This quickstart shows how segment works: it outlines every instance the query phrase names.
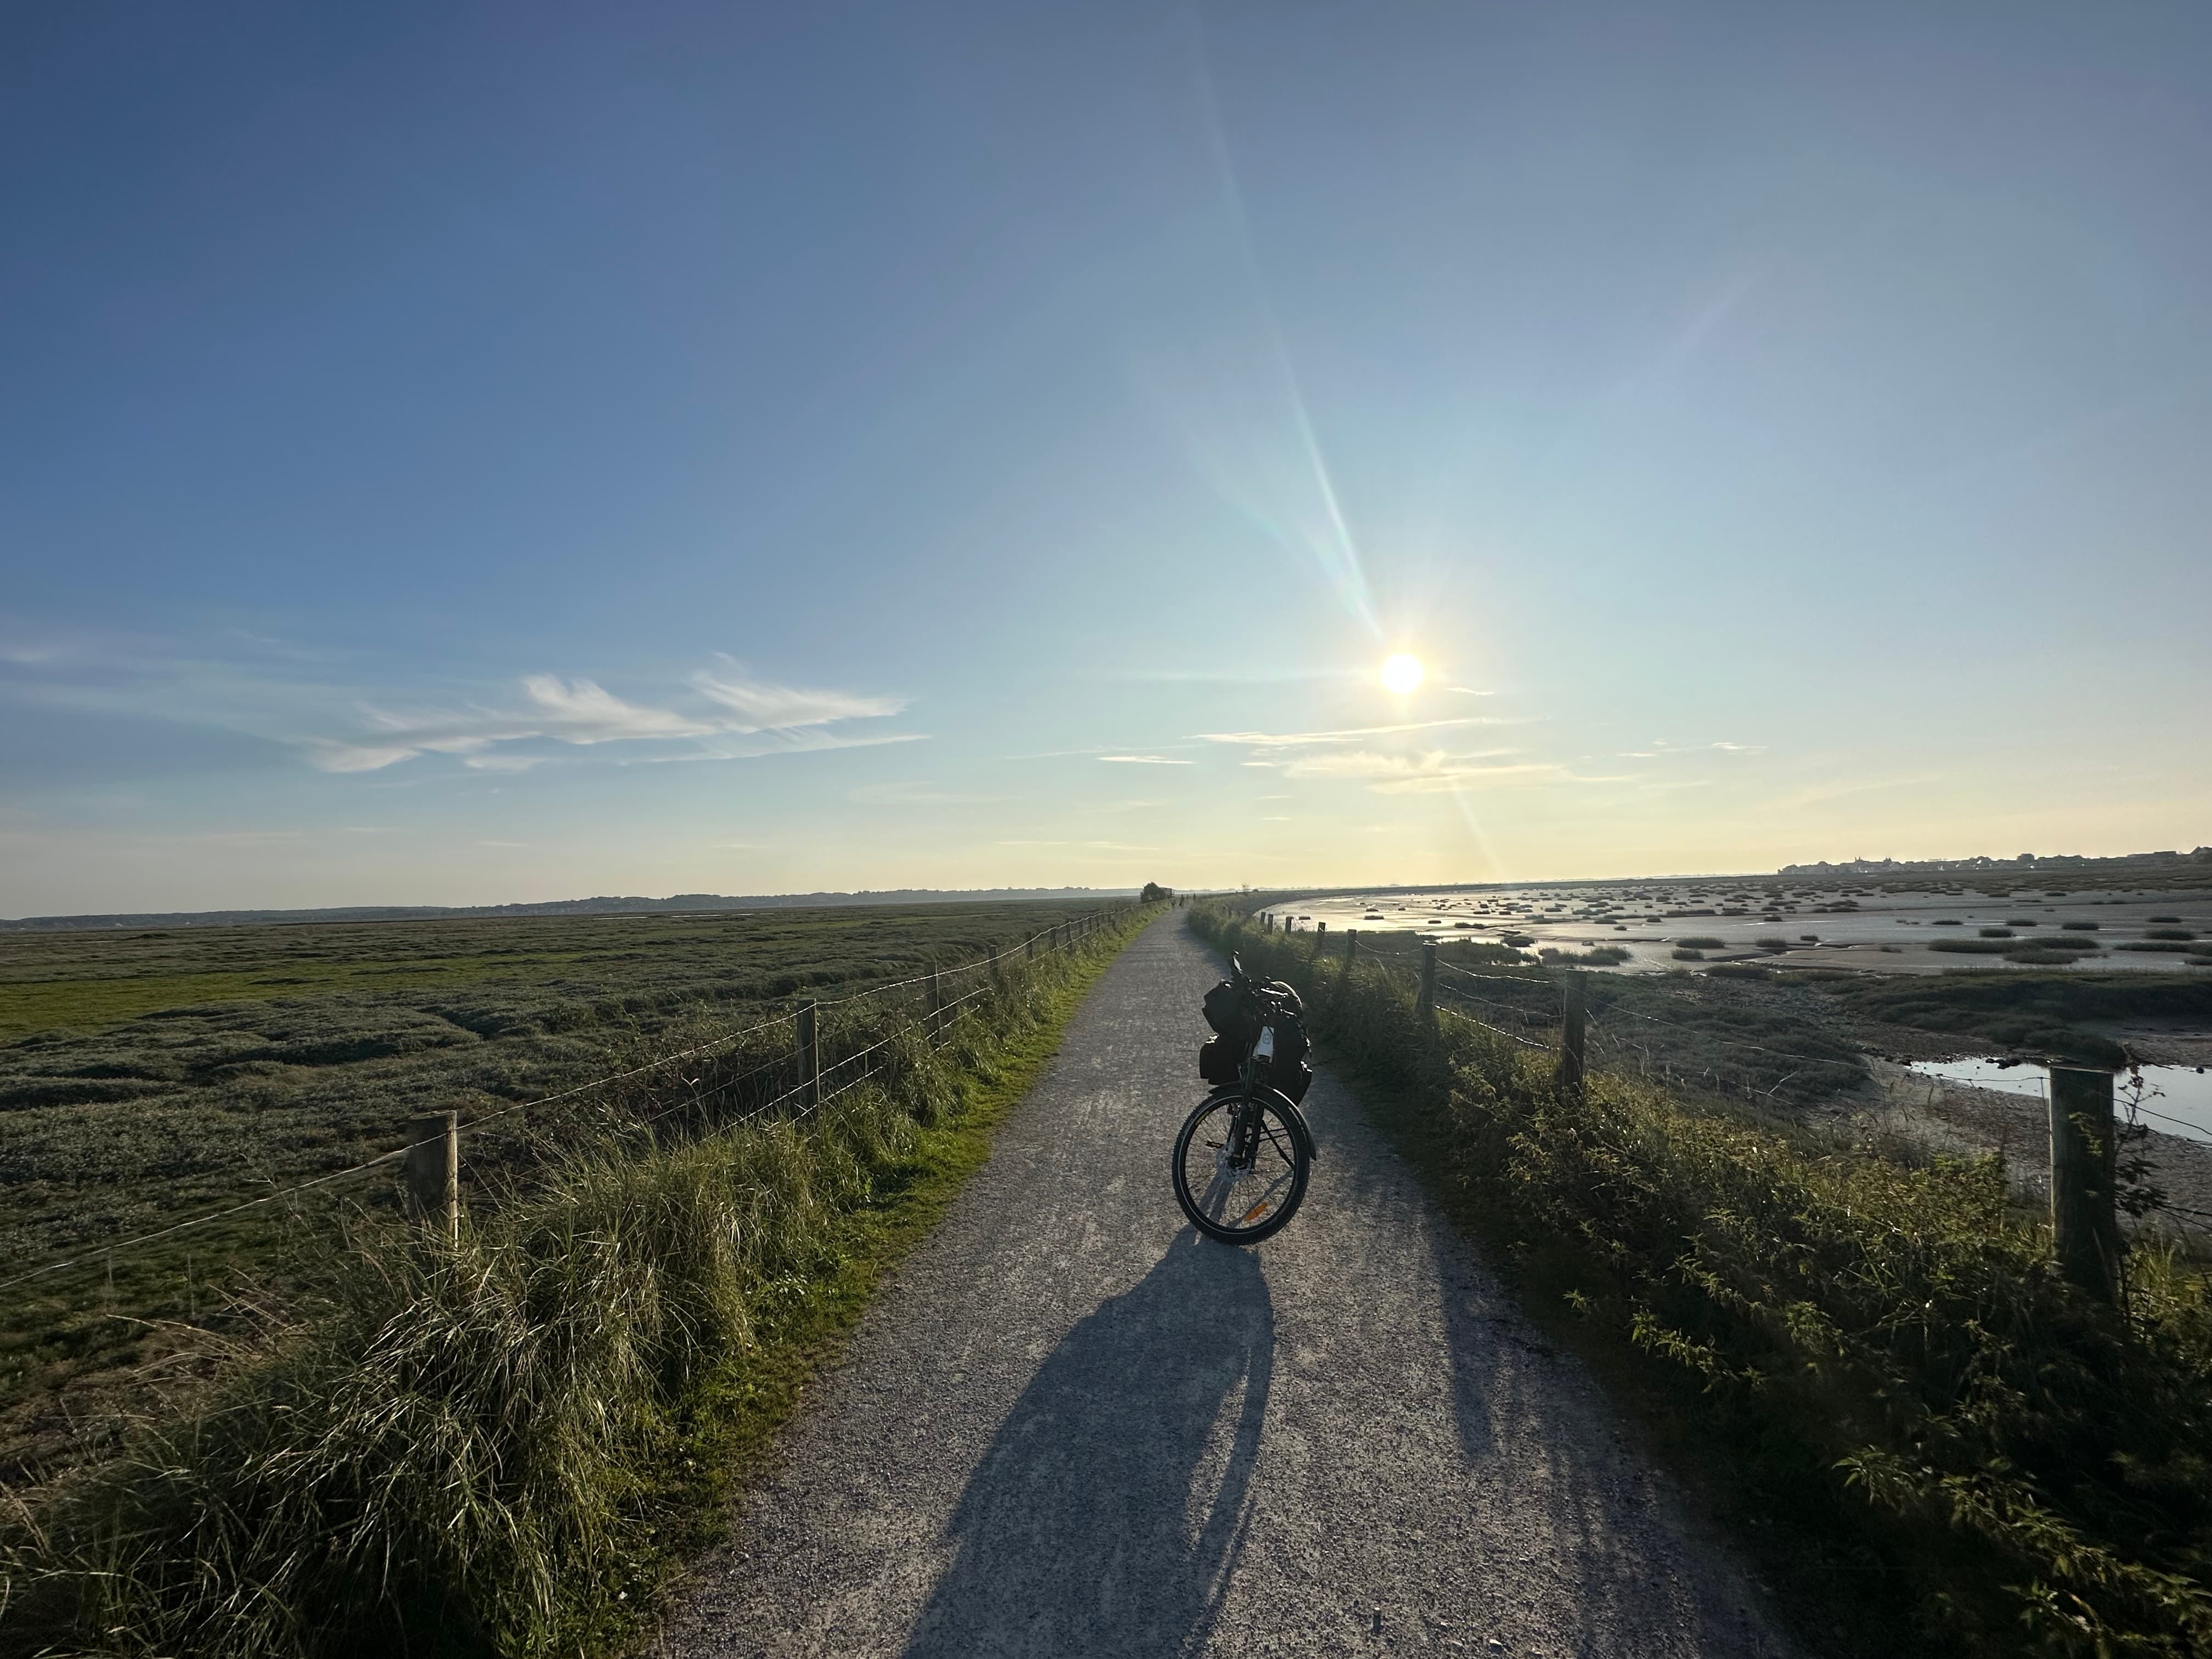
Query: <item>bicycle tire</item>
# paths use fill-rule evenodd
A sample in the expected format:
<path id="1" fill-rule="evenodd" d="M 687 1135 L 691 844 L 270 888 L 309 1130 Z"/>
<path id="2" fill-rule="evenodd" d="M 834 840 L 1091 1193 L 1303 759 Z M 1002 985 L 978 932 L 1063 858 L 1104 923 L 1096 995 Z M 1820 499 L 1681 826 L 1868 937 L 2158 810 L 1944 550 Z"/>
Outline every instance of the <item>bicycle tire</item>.
<path id="1" fill-rule="evenodd" d="M 1299 1208 L 1310 1182 L 1313 1158 L 1306 1139 L 1279 1102 L 1267 1093 L 1240 1095 L 1224 1091 L 1206 1097 L 1187 1116 L 1176 1139 L 1170 1158 L 1170 1182 L 1183 1214 L 1200 1232 L 1226 1243 L 1257 1243 L 1285 1226 Z M 1208 1143 L 1214 1153 L 1205 1192 L 1193 1190 L 1193 1147 L 1211 1120 L 1221 1118 L 1225 1133 L 1227 1112 L 1241 1103 L 1250 1105 L 1260 1113 L 1259 1146 L 1245 1170 L 1230 1169 L 1223 1141 Z M 1252 1217 L 1247 1224 L 1223 1218 L 1231 1214 Z M 1196 1169 L 1202 1174 L 1210 1167 L 1201 1153 Z M 1256 1181 L 1261 1185 L 1244 1193 L 1238 1190 Z"/>

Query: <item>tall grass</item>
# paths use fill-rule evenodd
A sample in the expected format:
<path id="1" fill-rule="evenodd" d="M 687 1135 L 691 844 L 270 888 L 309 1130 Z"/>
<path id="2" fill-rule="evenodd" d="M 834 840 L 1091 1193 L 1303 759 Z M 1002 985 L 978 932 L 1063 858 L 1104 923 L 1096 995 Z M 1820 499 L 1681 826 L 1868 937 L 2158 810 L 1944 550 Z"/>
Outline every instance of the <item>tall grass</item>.
<path id="1" fill-rule="evenodd" d="M 849 1217 L 893 1195 L 934 1127 L 955 1122 L 1008 1045 L 1065 1015 L 1072 988 L 1145 918 L 1134 913 L 1079 953 L 1007 968 L 991 992 L 932 1034 L 896 1013 L 844 1011 L 842 1046 L 883 1041 L 881 1071 L 803 1118 L 739 1116 L 738 1092 L 700 1070 L 547 1126 L 549 1146 L 456 1243 L 369 1218 L 319 1273 L 320 1304 L 293 1330 L 236 1355 L 202 1398 L 129 1434 L 118 1455 L 40 1491 L 12 1494 L 0 1540 L 0 1652 L 154 1656 L 532 1655 L 588 1650 L 621 1626 L 623 1603 L 648 1596 L 666 1561 L 666 1536 L 693 1523 L 677 1509 L 715 1410 L 744 1396 L 777 1308 L 838 1271 Z"/>
<path id="2" fill-rule="evenodd" d="M 1556 1087 L 1549 1059 L 1449 1018 L 1436 1030 L 1418 1018 L 1405 980 L 1313 961 L 1218 908 L 1200 908 L 1194 925 L 1261 971 L 1298 984 L 1325 1049 L 1401 1102 L 1412 1154 L 1544 1295 L 1561 1294 L 1589 1316 L 1586 1328 L 1701 1425 L 1700 1444 L 1833 1562 L 1805 1564 L 1804 1583 L 1871 1621 L 1887 1606 L 1884 1646 L 1922 1641 L 1924 1651 L 2177 1656 L 2212 1651 L 2212 1305 L 2203 1280 L 2153 1247 L 2132 1255 L 2124 1309 L 2094 1306 L 2052 1270 L 2046 1230 L 2014 1207 L 1995 1159 L 1905 1164 L 1863 1148 L 1826 1146 L 1697 1107 L 1631 1079 L 1598 1073 L 1579 1095 Z"/>

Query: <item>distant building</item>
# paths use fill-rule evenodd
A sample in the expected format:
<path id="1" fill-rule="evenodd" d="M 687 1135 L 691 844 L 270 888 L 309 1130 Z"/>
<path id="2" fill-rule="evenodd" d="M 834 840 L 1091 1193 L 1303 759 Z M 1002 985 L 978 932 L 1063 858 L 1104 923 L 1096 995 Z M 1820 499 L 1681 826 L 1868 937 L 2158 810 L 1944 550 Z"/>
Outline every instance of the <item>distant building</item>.
<path id="1" fill-rule="evenodd" d="M 2000 860 L 1983 854 L 1960 859 L 1911 860 L 1856 859 L 1840 863 L 1824 861 L 1782 866 L 1778 873 L 1783 876 L 1820 877 L 1873 876 L 1923 872 L 1972 872 L 2003 869 L 2012 871 L 2047 869 L 2078 871 L 2088 866 L 2157 867 L 2192 862 L 2212 862 L 2212 847 L 2199 847 L 2188 855 L 2172 849 L 2100 858 L 2075 854 L 2039 855 L 2024 852 L 2010 860 Z"/>

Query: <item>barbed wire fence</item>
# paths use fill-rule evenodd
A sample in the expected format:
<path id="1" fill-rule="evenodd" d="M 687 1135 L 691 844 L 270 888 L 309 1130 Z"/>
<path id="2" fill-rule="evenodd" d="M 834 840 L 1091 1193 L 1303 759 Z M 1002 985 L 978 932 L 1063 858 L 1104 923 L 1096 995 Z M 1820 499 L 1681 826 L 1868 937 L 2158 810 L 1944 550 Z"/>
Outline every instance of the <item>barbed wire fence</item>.
<path id="1" fill-rule="evenodd" d="M 1864 1055 L 1855 1048 L 1819 1054 L 1786 1048 L 1626 1006 L 1616 998 L 1594 1016 L 1588 1003 L 1589 975 L 1577 967 L 1549 964 L 1510 973 L 1485 973 L 1441 958 L 1442 939 L 1420 937 L 1419 969 L 1369 947 L 1363 957 L 1358 929 L 1313 932 L 1312 963 L 1320 969 L 1334 956 L 1343 985 L 1363 962 L 1389 982 L 1410 982 L 1415 1011 L 1553 1057 L 1554 1076 L 1562 1090 L 1580 1090 L 1591 1063 L 1670 1089 L 1687 1088 L 1750 1103 L 1773 1103 L 1791 1083 L 1841 1085 L 1863 1067 Z M 2036 1096 L 2051 1127 L 2048 1182 L 2056 1251 L 2062 1261 L 2106 1258 L 2105 1280 L 2118 1249 L 2118 1153 L 2153 1126 L 2202 1142 L 2203 1129 L 2146 1104 L 2160 1094 L 2136 1070 L 2118 1088 L 2111 1070 L 2054 1063 L 2022 1079 L 1961 1079 L 1916 1073 L 1938 1090 L 1985 1088 Z M 1711 1045 L 1760 1057 L 1771 1071 L 1794 1065 L 1762 1087 L 1751 1075 L 1726 1073 L 1719 1062 L 1688 1063 L 1676 1058 L 1680 1048 Z M 2145 1193 L 2142 1212 L 2183 1233 L 2212 1237 L 2212 1214 L 2153 1191 Z M 1243 921 L 1273 933 L 1273 917 L 1261 912 Z M 1663 1031 L 1677 1044 L 1674 1054 L 1650 1040 Z"/>

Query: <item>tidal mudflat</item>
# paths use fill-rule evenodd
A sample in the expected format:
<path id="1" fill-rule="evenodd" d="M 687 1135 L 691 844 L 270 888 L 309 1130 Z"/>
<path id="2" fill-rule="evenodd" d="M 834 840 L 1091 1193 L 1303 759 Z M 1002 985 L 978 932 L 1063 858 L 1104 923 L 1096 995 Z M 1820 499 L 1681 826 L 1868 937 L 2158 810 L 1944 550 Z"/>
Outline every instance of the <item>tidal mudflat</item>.
<path id="1" fill-rule="evenodd" d="M 1931 974 L 1961 969 L 2085 969 L 2104 971 L 2212 970 L 2212 894 L 2196 890 L 2070 891 L 2027 886 L 1999 896 L 1977 890 L 1826 888 L 1784 878 L 1408 890 L 1377 890 L 1291 900 L 1271 914 L 1291 917 L 1297 929 L 1384 931 L 1514 944 L 1532 953 L 1619 951 L 1620 960 L 1581 964 L 1624 973 L 1657 973 L 1729 961 L 1893 974 Z"/>

